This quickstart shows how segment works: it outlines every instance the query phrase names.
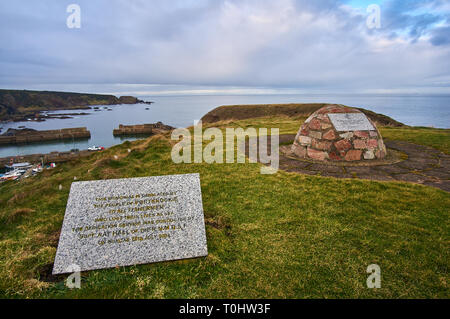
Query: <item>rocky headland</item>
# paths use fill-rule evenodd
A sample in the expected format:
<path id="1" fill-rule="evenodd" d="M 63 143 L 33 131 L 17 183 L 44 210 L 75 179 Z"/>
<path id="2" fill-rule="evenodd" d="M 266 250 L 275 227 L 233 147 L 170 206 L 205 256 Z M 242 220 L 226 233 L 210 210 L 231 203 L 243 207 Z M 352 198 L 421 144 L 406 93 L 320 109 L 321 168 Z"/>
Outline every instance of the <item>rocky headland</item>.
<path id="1" fill-rule="evenodd" d="M 44 120 L 40 113 L 44 111 L 78 109 L 89 109 L 95 105 L 135 104 L 143 103 L 148 104 L 153 103 L 144 101 L 132 96 L 123 96 L 117 97 L 113 95 L 62 92 L 42 91 L 18 90 L 6 90 L 0 89 L 0 121 L 21 121 L 29 119 Z"/>

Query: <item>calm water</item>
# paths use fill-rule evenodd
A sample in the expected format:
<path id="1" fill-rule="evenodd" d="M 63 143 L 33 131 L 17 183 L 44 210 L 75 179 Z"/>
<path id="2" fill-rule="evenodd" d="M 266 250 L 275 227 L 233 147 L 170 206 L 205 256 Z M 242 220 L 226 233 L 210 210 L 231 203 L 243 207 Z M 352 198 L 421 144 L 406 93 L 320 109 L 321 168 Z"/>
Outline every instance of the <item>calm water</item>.
<path id="1" fill-rule="evenodd" d="M 335 103 L 364 108 L 387 115 L 406 124 L 416 126 L 432 126 L 442 128 L 450 128 L 450 96 L 417 96 L 407 95 L 403 96 L 381 95 L 232 95 L 230 96 L 171 96 L 157 97 L 145 96 L 140 98 L 156 102 L 151 105 L 140 104 L 111 106 L 113 111 L 102 110 L 98 112 L 91 110 L 81 110 L 59 111 L 51 113 L 66 113 L 85 112 L 90 114 L 67 119 L 53 119 L 42 122 L 21 122 L 0 124 L 2 134 L 9 128 L 15 128 L 22 126 L 39 130 L 55 129 L 86 126 L 91 132 L 91 136 L 89 140 L 58 142 L 0 147 L 0 157 L 38 153 L 47 153 L 53 151 L 67 151 L 74 148 L 85 149 L 93 145 L 108 147 L 134 138 L 114 138 L 111 131 L 120 124 L 128 125 L 133 124 L 153 123 L 159 121 L 177 127 L 186 127 L 192 125 L 194 120 L 199 119 L 209 111 L 220 105 L 239 104 L 301 103 L 312 102 Z"/>

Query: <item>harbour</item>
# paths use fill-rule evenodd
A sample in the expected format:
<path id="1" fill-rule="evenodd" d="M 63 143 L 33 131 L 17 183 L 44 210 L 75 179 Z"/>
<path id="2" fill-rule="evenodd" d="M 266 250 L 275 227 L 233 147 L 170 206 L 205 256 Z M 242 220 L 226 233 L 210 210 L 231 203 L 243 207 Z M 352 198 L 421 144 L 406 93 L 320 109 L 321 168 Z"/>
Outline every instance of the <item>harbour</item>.
<path id="1" fill-rule="evenodd" d="M 40 153 L 65 152 L 75 149 L 85 150 L 92 145 L 100 145 L 104 147 L 108 147 L 119 144 L 127 140 L 131 141 L 145 137 L 145 135 L 112 135 L 113 130 L 119 128 L 119 125 L 138 125 L 148 123 L 162 122 L 173 127 L 187 127 L 193 125 L 195 120 L 199 120 L 206 113 L 220 105 L 253 104 L 300 103 L 337 103 L 355 107 L 360 107 L 387 115 L 407 125 L 428 127 L 445 128 L 450 128 L 450 96 L 444 95 L 431 95 L 347 94 L 271 94 L 267 95 L 201 95 L 179 96 L 139 96 L 142 99 L 155 101 L 151 105 L 145 104 L 123 104 L 103 106 L 94 106 L 90 109 L 71 110 L 70 113 L 88 113 L 84 115 L 74 115 L 69 118 L 49 118 L 44 121 L 4 122 L 0 124 L 2 134 L 10 128 L 16 129 L 20 126 L 37 130 L 55 130 L 73 127 L 85 127 L 91 132 L 91 137 L 87 139 L 69 139 L 57 141 L 44 141 L 40 143 L 34 143 L 0 146 L 0 157 L 5 157 Z M 68 114 L 67 109 L 57 111 L 48 111 L 47 114 L 54 116 L 61 114 Z"/>

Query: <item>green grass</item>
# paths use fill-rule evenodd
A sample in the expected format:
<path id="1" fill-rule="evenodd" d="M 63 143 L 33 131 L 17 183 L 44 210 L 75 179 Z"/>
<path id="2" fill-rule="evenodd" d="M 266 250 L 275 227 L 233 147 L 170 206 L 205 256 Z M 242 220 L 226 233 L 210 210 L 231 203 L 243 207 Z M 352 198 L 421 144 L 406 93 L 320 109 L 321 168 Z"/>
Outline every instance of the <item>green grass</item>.
<path id="1" fill-rule="evenodd" d="M 450 154 L 450 129 L 443 129 L 420 127 L 415 127 L 407 128 L 399 127 L 395 128 L 391 127 L 383 127 L 380 129 L 383 137 L 388 139 L 397 140 L 401 140 L 422 145 L 425 145 L 440 150 L 446 154 Z"/>
<path id="2" fill-rule="evenodd" d="M 241 127 L 244 129 L 252 127 L 257 129 L 262 128 L 279 128 L 279 134 L 296 134 L 298 130 L 302 124 L 306 119 L 306 117 L 300 117 L 296 119 L 293 119 L 286 116 L 277 116 L 275 117 L 271 116 L 269 117 L 265 117 L 253 119 L 240 120 L 231 122 L 227 121 L 209 124 L 208 123 L 205 127 L 213 126 L 212 127 L 220 126 L 233 127 Z"/>
<path id="3" fill-rule="evenodd" d="M 338 179 L 279 172 L 274 175 L 260 175 L 260 164 L 173 164 L 170 157 L 171 143 L 166 137 L 155 137 L 145 141 L 127 142 L 87 158 L 65 164 L 19 183 L 9 182 L 0 186 L 0 297 L 15 298 L 284 298 L 449 298 L 449 217 L 450 197 L 448 193 L 434 188 L 406 183 Z M 189 173 L 200 172 L 209 254 L 204 258 L 92 271 L 82 274 L 82 289 L 69 290 L 62 282 L 50 283 L 40 280 L 40 270 L 52 263 L 56 252 L 55 239 L 61 227 L 70 186 L 75 176 L 80 180 L 87 180 Z M 252 121 L 256 127 L 283 127 L 281 134 L 296 132 L 300 123 L 283 119 L 272 120 L 265 118 Z M 366 267 L 373 262 L 381 266 L 382 289 L 366 289 Z M 415 141 L 435 139 L 433 131 L 419 129 L 416 135 L 389 129 L 386 134 L 407 136 Z M 244 127 L 253 124 L 246 120 L 233 124 Z"/>

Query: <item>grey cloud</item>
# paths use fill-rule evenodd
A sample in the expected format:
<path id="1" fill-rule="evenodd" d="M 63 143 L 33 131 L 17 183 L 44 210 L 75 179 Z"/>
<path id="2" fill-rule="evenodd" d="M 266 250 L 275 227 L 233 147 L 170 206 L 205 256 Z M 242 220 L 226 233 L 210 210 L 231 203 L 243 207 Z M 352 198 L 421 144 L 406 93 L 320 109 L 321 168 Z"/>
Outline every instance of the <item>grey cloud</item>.
<path id="1" fill-rule="evenodd" d="M 446 15 L 433 13 L 410 14 L 426 5 L 433 7 L 442 5 L 442 1 L 391 1 L 383 5 L 383 30 L 370 30 L 365 26 L 365 14 L 353 14 L 342 7 L 343 1 L 333 0 L 312 1 L 300 0 L 218 0 L 134 1 L 78 0 L 82 13 L 82 29 L 68 29 L 65 24 L 67 3 L 59 1 L 0 2 L 0 36 L 3 44 L 0 48 L 0 86 L 43 86 L 47 83 L 57 83 L 66 87 L 84 85 L 91 90 L 94 84 L 103 91 L 105 84 L 121 83 L 205 86 L 230 86 L 355 89 L 401 87 L 420 84 L 424 86 L 433 85 L 426 81 L 443 72 L 449 73 L 448 27 L 435 28 L 434 24 Z M 431 34 L 430 43 L 419 38 L 424 34 Z M 398 41 L 405 32 L 409 42 Z"/>

